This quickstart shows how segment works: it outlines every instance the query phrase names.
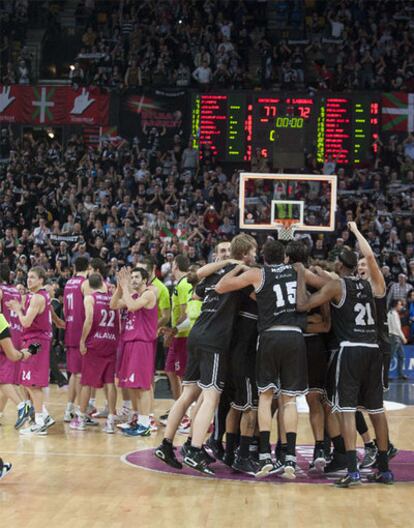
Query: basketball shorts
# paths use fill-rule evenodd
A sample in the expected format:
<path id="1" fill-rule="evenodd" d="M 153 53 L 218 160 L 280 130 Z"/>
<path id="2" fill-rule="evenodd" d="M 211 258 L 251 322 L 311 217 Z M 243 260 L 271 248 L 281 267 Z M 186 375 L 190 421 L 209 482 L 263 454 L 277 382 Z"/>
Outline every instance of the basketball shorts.
<path id="1" fill-rule="evenodd" d="M 93 351 L 89 350 L 83 357 L 81 376 L 81 385 L 97 388 L 101 388 L 105 385 L 114 383 L 116 363 L 116 353 L 109 356 L 99 356 Z"/>
<path id="2" fill-rule="evenodd" d="M 39 343 L 40 347 L 37 354 L 25 361 L 20 362 L 20 375 L 19 384 L 28 387 L 47 387 L 49 383 L 50 351 L 51 341 L 47 339 L 40 339 L 36 337 L 27 339 L 23 339 L 22 348 L 26 348 L 33 343 Z"/>
<path id="3" fill-rule="evenodd" d="M 391 358 L 391 350 L 390 343 L 380 341 L 379 344 L 380 352 L 382 357 L 383 363 L 383 386 L 385 392 L 389 389 L 389 373 Z"/>
<path id="4" fill-rule="evenodd" d="M 336 368 L 339 349 L 335 349 L 330 351 L 329 359 L 328 359 L 326 376 L 325 383 L 325 398 L 327 403 L 333 408 L 333 402 L 335 393 L 336 381 L 335 377 L 336 375 Z"/>
<path id="5" fill-rule="evenodd" d="M 66 349 L 66 360 L 67 370 L 72 374 L 77 374 L 81 373 L 82 367 L 82 357 L 79 347 L 71 347 L 67 346 Z"/>
<path id="6" fill-rule="evenodd" d="M 134 388 L 138 389 L 149 390 L 153 382 L 154 374 L 154 342 L 131 341 L 124 344 L 122 359 L 118 374 L 119 380 L 119 387 L 124 388 Z"/>
<path id="7" fill-rule="evenodd" d="M 187 337 L 174 337 L 170 346 L 168 350 L 165 365 L 165 371 L 174 373 L 178 376 L 182 378 L 185 374 L 187 361 Z"/>
<path id="8" fill-rule="evenodd" d="M 255 327 L 249 336 L 238 332 L 230 348 L 231 354 L 230 366 L 228 376 L 229 380 L 228 383 L 233 389 L 231 392 L 231 406 L 235 409 L 241 411 L 245 411 L 258 408 L 258 391 L 256 381 L 256 359 L 257 337 L 257 331 Z"/>
<path id="9" fill-rule="evenodd" d="M 204 389 L 213 388 L 221 393 L 225 387 L 229 361 L 229 355 L 227 351 L 211 349 L 204 345 L 197 342 L 196 338 L 191 339 L 191 333 L 188 342 L 188 363 L 182 384 L 188 384 L 197 383 L 200 388 Z"/>
<path id="10" fill-rule="evenodd" d="M 316 392 L 321 394 L 325 394 L 325 386 L 327 370 L 327 356 L 325 343 L 321 335 L 314 335 L 312 336 L 305 336 L 306 351 L 307 359 L 309 392 Z"/>
<path id="11" fill-rule="evenodd" d="M 291 396 L 296 396 L 308 393 L 306 349 L 304 338 L 301 331 L 289 329 L 279 329 L 265 331 L 259 336 L 256 366 L 258 393 L 273 389 L 274 393 L 279 393 Z"/>
<path id="12" fill-rule="evenodd" d="M 17 380 L 16 379 L 16 371 L 20 372 L 20 364 L 12 361 L 8 359 L 6 355 L 2 352 L 0 352 L 0 384 L 15 384 Z"/>
<path id="13" fill-rule="evenodd" d="M 383 360 L 378 346 L 358 343 L 342 342 L 337 355 L 335 371 L 335 391 L 332 402 L 334 411 L 345 412 L 354 412 L 359 408 L 363 409 L 372 414 L 384 412 L 383 403 L 383 391 L 382 380 Z"/>

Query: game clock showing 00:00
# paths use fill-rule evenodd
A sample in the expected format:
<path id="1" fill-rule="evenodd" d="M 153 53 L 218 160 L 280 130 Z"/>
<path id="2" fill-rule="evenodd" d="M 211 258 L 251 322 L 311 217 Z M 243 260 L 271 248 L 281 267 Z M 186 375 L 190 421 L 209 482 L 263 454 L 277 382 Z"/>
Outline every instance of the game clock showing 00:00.
<path id="1" fill-rule="evenodd" d="M 192 133 L 195 147 L 200 149 L 201 158 L 204 146 L 209 146 L 218 161 L 237 162 L 250 161 L 254 152 L 259 149 L 262 155 L 271 159 L 277 166 L 277 158 L 285 160 L 285 168 L 298 168 L 295 164 L 303 165 L 303 151 L 316 152 L 318 162 L 324 162 L 330 154 L 342 165 L 350 164 L 363 165 L 372 158 L 374 141 L 378 136 L 380 128 L 379 117 L 379 106 L 380 96 L 376 94 L 354 94 L 350 95 L 336 94 L 309 96 L 270 95 L 245 92 L 192 94 Z"/>

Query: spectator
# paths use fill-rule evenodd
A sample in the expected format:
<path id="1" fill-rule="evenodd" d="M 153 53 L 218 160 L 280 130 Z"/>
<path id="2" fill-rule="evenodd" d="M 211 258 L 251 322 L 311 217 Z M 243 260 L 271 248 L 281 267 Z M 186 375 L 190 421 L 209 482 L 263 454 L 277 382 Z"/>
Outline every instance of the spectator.
<path id="1" fill-rule="evenodd" d="M 398 379 L 402 380 L 406 380 L 408 379 L 404 372 L 404 367 L 405 355 L 403 345 L 407 343 L 407 339 L 402 331 L 400 315 L 403 309 L 403 302 L 399 299 L 393 299 L 388 314 L 388 324 L 391 346 L 391 355 L 397 359 L 397 369 Z"/>
<path id="2" fill-rule="evenodd" d="M 403 273 L 399 273 L 398 278 L 398 282 L 392 284 L 389 290 L 387 300 L 388 306 L 391 306 L 392 302 L 398 300 L 407 299 L 409 293 L 413 288 L 412 284 L 407 283 L 407 276 Z"/>

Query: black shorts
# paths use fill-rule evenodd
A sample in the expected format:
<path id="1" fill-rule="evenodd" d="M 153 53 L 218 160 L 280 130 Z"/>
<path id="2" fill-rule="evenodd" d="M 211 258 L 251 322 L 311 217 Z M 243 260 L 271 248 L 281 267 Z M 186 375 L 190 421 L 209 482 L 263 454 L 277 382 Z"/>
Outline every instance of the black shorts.
<path id="1" fill-rule="evenodd" d="M 311 336 L 305 336 L 306 351 L 307 355 L 308 379 L 309 392 L 317 392 L 321 394 L 325 394 L 325 388 L 328 362 L 327 361 L 326 345 L 321 335 L 315 335 Z"/>
<path id="2" fill-rule="evenodd" d="M 383 386 L 385 392 L 389 389 L 389 373 L 391 358 L 391 348 L 390 343 L 387 343 L 380 340 L 379 344 L 380 352 L 382 356 L 383 364 Z"/>
<path id="3" fill-rule="evenodd" d="M 196 339 L 189 337 L 187 345 L 188 347 L 188 357 L 186 371 L 183 380 L 183 385 L 188 384 L 197 383 L 201 389 L 214 388 L 220 392 L 224 389 L 228 367 L 228 352 L 219 350 L 211 349 L 204 345 L 196 343 Z"/>
<path id="4" fill-rule="evenodd" d="M 241 411 L 246 411 L 252 409 L 256 409 L 258 405 L 258 392 L 256 382 L 256 359 L 257 337 L 257 329 L 256 320 L 252 326 L 251 321 L 246 321 L 245 325 L 236 331 L 231 345 L 231 356 L 229 374 L 229 382 L 233 389 L 231 393 L 231 406 L 235 409 Z"/>
<path id="5" fill-rule="evenodd" d="M 340 346 L 337 356 L 335 375 L 335 393 L 332 400 L 334 411 L 345 412 L 354 412 L 359 408 L 363 409 L 372 414 L 384 412 L 383 403 L 383 396 L 382 375 L 383 365 L 382 356 L 377 345 L 371 346 L 347 343 Z"/>
<path id="6" fill-rule="evenodd" d="M 280 392 L 289 396 L 296 396 L 307 393 L 308 389 L 307 376 L 307 371 L 306 348 L 303 335 L 300 331 L 290 330 L 278 330 L 264 331 L 259 338 L 256 366 L 258 393 L 273 389 L 276 393 Z"/>
<path id="7" fill-rule="evenodd" d="M 333 407 L 333 401 L 335 394 L 335 390 L 336 386 L 335 384 L 336 368 L 339 349 L 335 349 L 330 351 L 328 360 L 327 367 L 325 382 L 325 397 L 328 404 Z"/>

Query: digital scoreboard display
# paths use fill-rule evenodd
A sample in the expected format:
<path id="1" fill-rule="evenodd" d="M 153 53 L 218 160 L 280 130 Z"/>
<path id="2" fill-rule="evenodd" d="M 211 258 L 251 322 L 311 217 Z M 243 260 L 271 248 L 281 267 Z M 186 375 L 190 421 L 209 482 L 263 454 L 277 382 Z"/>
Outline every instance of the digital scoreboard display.
<path id="1" fill-rule="evenodd" d="M 217 160 L 238 162 L 249 161 L 258 149 L 262 156 L 270 158 L 276 167 L 279 157 L 286 168 L 290 153 L 292 153 L 292 163 L 297 163 L 298 157 L 307 152 L 315 153 L 318 161 L 322 163 L 331 156 L 341 165 L 353 164 L 362 165 L 368 162 L 372 156 L 372 145 L 379 133 L 379 96 L 375 94 L 329 95 L 303 96 L 269 95 L 244 92 L 235 92 L 227 94 L 194 94 L 192 101 L 192 135 L 194 139 L 194 146 L 199 149 L 202 158 L 204 146 L 209 146 Z"/>

